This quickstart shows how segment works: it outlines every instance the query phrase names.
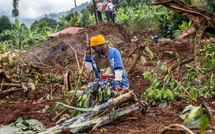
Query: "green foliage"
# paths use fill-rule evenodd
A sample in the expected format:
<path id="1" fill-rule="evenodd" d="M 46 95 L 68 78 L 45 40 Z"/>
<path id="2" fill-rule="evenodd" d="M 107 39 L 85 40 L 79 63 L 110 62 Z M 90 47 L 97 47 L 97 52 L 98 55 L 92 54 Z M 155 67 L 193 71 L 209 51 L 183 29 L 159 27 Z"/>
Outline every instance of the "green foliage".
<path id="1" fill-rule="evenodd" d="M 57 24 L 56 20 L 55 20 L 51 18 L 46 17 L 44 18 L 43 18 L 38 21 L 36 19 L 36 21 L 32 23 L 31 28 L 32 29 L 36 26 L 40 26 L 41 29 L 43 26 L 47 26 L 53 28 L 55 28 Z"/>
<path id="2" fill-rule="evenodd" d="M 93 106 L 98 105 L 102 103 L 103 103 L 103 99 L 106 97 L 108 97 L 110 100 L 111 96 L 111 91 L 109 87 L 107 85 L 105 89 L 102 93 L 101 88 L 102 87 L 99 87 L 98 92 L 97 92 L 95 97 L 97 98 L 94 100 L 91 99 L 92 103 Z M 86 95 L 80 96 L 78 100 L 78 107 L 87 107 L 87 102 L 92 94 L 93 91 L 90 91 L 90 90 L 86 88 Z"/>
<path id="3" fill-rule="evenodd" d="M 115 120 L 118 115 L 118 113 L 117 109 L 114 108 L 111 114 L 114 118 Z"/>
<path id="4" fill-rule="evenodd" d="M 122 0 L 119 5 L 119 7 L 124 8 L 129 6 L 127 2 L 124 0 Z"/>
<path id="5" fill-rule="evenodd" d="M 203 134 L 205 130 L 206 130 L 209 125 L 209 123 L 208 118 L 212 119 L 212 114 L 208 108 L 205 104 L 201 104 L 200 106 L 196 107 L 195 107 L 191 105 L 187 106 L 181 113 L 180 117 L 184 120 L 184 124 L 186 127 L 199 126 L 200 126 L 200 130 L 202 134 Z M 205 110 L 202 109 L 205 108 Z M 190 111 L 190 113 L 187 112 Z"/>
<path id="6" fill-rule="evenodd" d="M 206 10 L 212 11 L 214 14 L 215 10 L 215 1 L 211 0 L 206 0 L 206 7 L 205 5 Z"/>
<path id="7" fill-rule="evenodd" d="M 18 15 L 19 17 L 19 13 L 18 6 L 19 0 L 13 0 L 13 5 L 12 16 L 16 18 Z"/>
<path id="8" fill-rule="evenodd" d="M 44 129 L 43 126 L 43 124 L 38 121 L 34 119 L 27 120 L 23 120 L 20 116 L 15 122 L 15 123 L 10 126 L 6 126 L 0 127 L 0 132 L 15 132 L 13 133 L 20 132 L 33 133 L 33 131 L 39 131 L 43 129 Z M 28 130 L 33 130 L 31 131 Z"/>
<path id="9" fill-rule="evenodd" d="M 175 34 L 178 34 L 182 32 L 182 30 L 184 30 L 190 28 L 194 26 L 194 23 L 190 20 L 188 23 L 184 21 L 182 21 L 182 24 L 178 26 L 180 29 L 181 30 L 177 30 L 176 29 Z"/>
<path id="10" fill-rule="evenodd" d="M 26 25 L 24 24 L 26 23 L 22 23 L 20 26 L 25 30 L 27 30 L 28 29 Z"/>
<path id="11" fill-rule="evenodd" d="M 190 20 L 186 17 L 180 14 L 173 12 L 170 16 L 170 20 L 171 22 L 170 29 L 172 33 L 174 30 L 177 30 L 179 25 L 182 25 L 183 22 L 188 23 L 186 24 L 190 23 Z"/>
<path id="12" fill-rule="evenodd" d="M 5 40 L 4 42 L 0 42 L 0 51 L 1 53 L 9 50 L 8 47 L 9 49 L 9 45 Z"/>
<path id="13" fill-rule="evenodd" d="M 1 32 L 8 29 L 9 30 L 13 29 L 12 28 L 12 25 L 9 18 L 6 16 L 2 15 L 0 18 L 0 33 L 3 33 Z"/>
<path id="14" fill-rule="evenodd" d="M 46 41 L 47 39 L 42 36 L 47 36 L 52 33 L 52 29 L 48 27 L 44 27 L 41 25 L 37 27 L 36 26 L 34 31 L 32 31 L 29 29 L 25 29 L 25 27 L 19 26 L 19 21 L 17 20 L 16 19 L 15 24 L 13 24 L 13 28 L 10 30 L 4 30 L 1 34 L 0 32 L 0 36 L 3 42 L 6 42 L 15 49 L 19 49 L 23 50 L 28 48 L 33 45 Z M 39 29 L 41 30 L 38 30 Z"/>
<path id="15" fill-rule="evenodd" d="M 88 11 L 91 15 L 94 14 L 94 10 L 93 3 L 89 4 L 86 8 L 81 11 L 82 14 L 83 12 L 84 14 L 85 10 L 89 10 Z"/>
<path id="16" fill-rule="evenodd" d="M 190 0 L 181 0 L 184 1 L 186 3 L 191 5 L 192 3 L 192 1 Z"/>
<path id="17" fill-rule="evenodd" d="M 101 127 L 100 132 L 104 132 L 108 130 L 106 128 L 102 128 Z"/>
<path id="18" fill-rule="evenodd" d="M 173 75 L 171 72 L 171 68 L 168 64 L 167 61 L 160 65 L 160 61 L 156 64 L 161 67 L 161 69 L 166 71 L 167 72 L 162 75 L 164 76 L 158 76 L 158 75 L 154 70 L 150 71 L 146 71 L 143 73 L 144 77 L 145 78 L 150 80 L 151 85 L 142 96 L 142 99 L 149 100 L 150 105 L 155 105 L 156 101 L 167 102 L 170 100 L 174 99 L 183 98 L 188 95 L 189 95 L 191 100 L 195 99 L 198 97 L 211 97 L 215 94 L 214 90 L 215 84 L 215 79 L 214 74 L 210 71 L 214 68 L 215 64 L 215 49 L 214 45 L 210 44 L 204 46 L 204 49 L 202 49 L 202 53 L 200 54 L 204 56 L 204 60 L 201 63 L 198 70 L 196 70 L 192 67 L 186 64 L 186 68 L 187 72 L 185 76 L 181 78 L 181 81 L 179 81 L 175 80 Z M 180 58 L 174 53 L 171 55 L 175 55 L 177 59 L 177 62 L 180 63 Z M 202 78 L 200 79 L 196 79 L 200 77 Z M 177 70 L 179 69 L 178 67 Z"/>
<path id="19" fill-rule="evenodd" d="M 88 10 L 84 10 L 84 11 L 81 16 L 81 25 L 84 27 L 88 26 L 90 23 L 90 16 L 92 19 L 92 17 L 89 12 Z M 93 18 L 94 18 L 94 17 L 93 16 Z"/>
<path id="20" fill-rule="evenodd" d="M 135 6 L 139 4 L 139 2 L 140 4 L 142 0 L 131 0 L 130 2 L 130 6 Z"/>

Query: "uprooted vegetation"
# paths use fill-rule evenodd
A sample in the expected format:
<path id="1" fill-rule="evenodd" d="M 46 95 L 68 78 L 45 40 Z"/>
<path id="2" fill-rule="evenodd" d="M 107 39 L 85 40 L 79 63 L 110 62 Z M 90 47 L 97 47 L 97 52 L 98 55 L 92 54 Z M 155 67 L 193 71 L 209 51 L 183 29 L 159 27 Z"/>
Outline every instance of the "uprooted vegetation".
<path id="1" fill-rule="evenodd" d="M 22 130 L 28 129 L 43 132 L 81 132 L 93 129 L 91 133 L 97 132 L 114 133 L 158 133 L 166 126 L 173 124 L 182 124 L 186 118 L 179 117 L 180 113 L 187 114 L 188 110 L 183 111 L 190 103 L 198 107 L 198 109 L 208 109 L 207 106 L 210 106 L 207 119 L 213 118 L 210 112 L 214 113 L 214 71 L 214 39 L 210 38 L 211 41 L 205 39 L 201 40 L 202 54 L 198 74 L 193 67 L 194 62 L 185 62 L 182 66 L 182 62 L 193 58 L 193 50 L 194 39 L 184 39 L 177 41 L 169 41 L 159 42 L 149 46 L 145 46 L 133 70 L 128 75 L 131 91 L 111 100 L 103 105 L 99 105 L 91 109 L 77 109 L 77 103 L 80 107 L 80 99 L 74 99 L 70 106 L 68 105 L 71 100 L 72 93 L 77 85 L 83 60 L 83 53 L 87 43 L 87 37 L 86 32 L 89 35 L 88 39 L 95 34 L 96 26 L 93 25 L 73 35 L 61 35 L 58 37 L 50 39 L 46 42 L 32 48 L 25 52 L 16 51 L 12 52 L 4 52 L 1 56 L 1 86 L 0 101 L 1 105 L 0 110 L 0 124 L 6 125 L 17 122 L 11 126 L 19 126 L 24 123 Z M 132 42 L 130 41 L 134 35 L 130 36 L 117 24 L 109 23 L 102 23 L 101 26 L 106 27 L 110 25 L 115 28 L 110 32 L 104 31 L 104 35 L 109 43 L 115 47 L 121 52 L 123 60 L 126 63 L 125 68 L 128 73 L 132 64 L 140 51 L 133 51 L 137 48 L 142 48 L 141 42 Z M 87 74 L 85 69 L 81 76 L 81 80 L 78 89 L 83 90 L 82 86 L 93 81 L 95 77 L 93 73 Z M 70 70 L 69 80 L 71 87 L 71 91 L 67 91 L 67 87 L 64 86 L 65 79 L 64 74 Z M 40 123 L 36 123 L 36 127 L 27 127 L 32 123 L 28 119 L 36 119 L 44 125 L 43 128 Z M 154 31 L 144 31 L 138 31 L 142 37 L 146 33 L 150 34 Z M 71 46 L 76 50 L 79 64 L 78 68 L 74 52 Z M 207 121 L 204 112 L 200 112 L 199 116 Z M 214 121 L 209 120 L 209 125 L 215 126 Z M 173 126 L 169 128 L 182 127 L 179 125 Z M 111 33 L 118 35 L 114 39 Z M 61 108 L 69 108 L 67 111 Z M 202 79 L 197 79 L 199 75 Z M 107 108 L 108 103 L 111 107 Z M 194 115 L 189 118 L 193 119 Z M 130 56 L 130 60 L 126 59 Z M 194 108 L 190 106 L 190 110 Z M 119 98 L 124 96 L 124 99 Z M 65 113 L 61 114 L 62 110 Z M 141 99 L 146 101 L 140 101 Z M 82 101 L 82 104 L 86 102 Z"/>

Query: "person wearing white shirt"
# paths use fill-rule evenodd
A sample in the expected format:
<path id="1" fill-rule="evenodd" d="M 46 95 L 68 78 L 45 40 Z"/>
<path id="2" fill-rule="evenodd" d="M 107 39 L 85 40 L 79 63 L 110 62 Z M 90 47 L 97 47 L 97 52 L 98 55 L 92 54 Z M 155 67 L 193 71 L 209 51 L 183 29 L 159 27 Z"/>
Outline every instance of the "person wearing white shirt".
<path id="1" fill-rule="evenodd" d="M 115 22 L 114 18 L 115 16 L 115 7 L 111 2 L 111 0 L 108 0 L 108 5 L 107 6 L 109 18 L 111 18 L 111 20 L 114 24 Z"/>
<path id="2" fill-rule="evenodd" d="M 99 22 L 100 22 L 104 21 L 102 19 L 102 9 L 103 5 L 100 0 L 97 4 L 97 13 Z"/>

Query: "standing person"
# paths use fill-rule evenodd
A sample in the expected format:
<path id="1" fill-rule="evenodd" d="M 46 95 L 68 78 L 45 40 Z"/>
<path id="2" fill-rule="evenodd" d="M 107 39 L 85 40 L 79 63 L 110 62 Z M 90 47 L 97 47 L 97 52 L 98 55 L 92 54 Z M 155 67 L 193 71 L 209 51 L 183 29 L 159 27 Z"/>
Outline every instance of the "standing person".
<path id="1" fill-rule="evenodd" d="M 102 19 L 102 7 L 103 5 L 100 0 L 97 4 L 97 13 L 99 21 L 100 22 L 104 21 Z"/>
<path id="2" fill-rule="evenodd" d="M 98 88 L 101 87 L 101 91 L 104 92 L 107 85 L 109 87 L 111 91 L 119 92 L 119 91 L 128 89 L 129 87 L 129 82 L 126 75 L 121 57 L 121 55 L 117 49 L 115 48 L 105 46 L 105 40 L 103 36 L 102 35 L 98 35 L 91 38 L 91 48 L 95 50 L 96 54 L 95 54 L 93 59 L 91 59 L 91 56 L 90 51 L 87 51 L 86 61 L 85 66 L 87 70 L 87 72 L 95 71 L 96 77 L 95 81 L 87 85 L 87 88 L 91 94 L 92 92 L 97 94 L 98 92 Z M 93 105 L 91 101 L 91 98 L 89 98 L 88 103 L 88 107 L 90 107 Z M 106 96 L 103 96 L 103 103 L 107 102 L 108 100 Z M 83 93 L 84 96 L 86 93 L 86 88 Z M 100 77 L 99 75 L 100 72 Z"/>
<path id="3" fill-rule="evenodd" d="M 108 0 L 107 1 L 106 5 L 105 3 L 105 8 L 106 16 L 108 23 L 110 20 L 108 14 L 108 8 L 107 10 Z"/>
<path id="4" fill-rule="evenodd" d="M 108 0 L 108 6 L 107 4 L 109 18 L 111 18 L 111 20 L 114 24 L 115 22 L 114 18 L 115 16 L 115 7 L 112 3 L 111 0 Z"/>

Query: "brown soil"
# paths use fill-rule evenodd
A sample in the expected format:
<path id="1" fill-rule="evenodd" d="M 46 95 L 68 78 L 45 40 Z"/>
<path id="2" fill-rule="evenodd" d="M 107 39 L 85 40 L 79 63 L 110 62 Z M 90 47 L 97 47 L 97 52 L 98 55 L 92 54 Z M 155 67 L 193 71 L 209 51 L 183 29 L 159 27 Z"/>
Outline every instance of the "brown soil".
<path id="1" fill-rule="evenodd" d="M 18 91 L 4 94 L 0 94 L 0 117 L 0 124 L 6 125 L 15 121 L 18 117 L 22 117 L 24 119 L 36 119 L 43 123 L 48 128 L 54 126 L 56 121 L 52 121 L 51 119 L 56 116 L 56 112 L 52 110 L 56 104 L 55 102 L 61 102 L 66 103 L 64 99 L 62 99 L 62 82 L 60 86 L 56 84 L 52 89 L 50 84 L 32 91 L 22 92 L 24 91 Z M 64 74 L 68 68 L 72 68 L 77 69 L 77 65 L 73 50 L 70 48 L 69 44 L 77 51 L 80 62 L 81 63 L 84 51 L 87 45 L 86 36 L 87 32 L 89 39 L 93 36 L 98 34 L 96 26 L 95 24 L 84 29 L 73 35 L 66 34 L 49 40 L 28 50 L 28 52 L 31 52 L 37 55 L 43 63 L 49 64 L 53 66 L 53 69 L 56 74 Z M 159 133 L 162 128 L 171 124 L 182 124 L 183 120 L 178 116 L 184 108 L 190 104 L 185 101 L 171 101 L 171 107 L 159 108 L 157 103 L 155 107 L 152 107 L 146 110 L 143 116 L 140 112 L 136 112 L 131 115 L 108 125 L 96 129 L 89 133 L 101 133 L 100 129 L 104 128 L 107 129 L 104 133 L 119 133 L 123 134 L 128 133 L 139 133 L 154 134 Z M 147 64 L 143 65 L 139 61 L 133 73 L 128 76 L 131 89 L 140 97 L 150 85 L 149 81 L 143 78 L 142 73 L 147 70 L 154 70 L 161 74 L 162 72 L 156 65 L 158 60 L 167 61 L 172 65 L 172 64 L 176 63 L 176 58 L 167 52 L 170 51 L 175 51 L 180 55 L 180 59 L 183 60 L 193 56 L 193 46 L 194 42 L 193 39 L 190 40 L 185 39 L 178 41 L 171 41 L 159 42 L 150 47 L 154 55 L 153 61 L 146 57 Z M 124 61 L 127 57 L 127 55 L 137 44 L 131 42 L 132 37 L 138 33 L 142 35 L 146 34 L 153 35 L 154 31 L 147 31 L 143 30 L 135 31 L 133 35 L 129 36 L 121 25 L 112 23 L 102 22 L 104 23 L 100 23 L 101 33 L 110 42 L 120 51 L 126 52 L 122 56 Z M 197 102 L 192 103 L 197 106 L 206 101 L 213 109 L 215 106 L 215 99 L 206 98 L 198 98 Z M 38 58 L 30 53 L 26 53 L 20 58 L 33 62 L 39 62 Z M 180 72 L 174 72 L 175 77 L 179 78 L 184 75 L 185 71 L 184 65 L 180 67 Z M 132 57 L 125 67 L 127 71 L 131 64 Z M 45 108 L 45 106 L 49 106 L 48 110 L 43 113 L 39 112 Z M 200 46 L 207 42 L 204 38 Z M 211 121 L 211 125 L 215 125 L 215 121 Z M 175 131 L 167 133 L 180 133 Z M 59 114 L 62 110 L 56 110 Z M 67 65 L 65 59 L 69 61 Z M 72 105 L 76 105 L 75 101 Z M 71 114 L 70 110 L 67 114 Z M 193 65 L 191 61 L 190 65 Z"/>

